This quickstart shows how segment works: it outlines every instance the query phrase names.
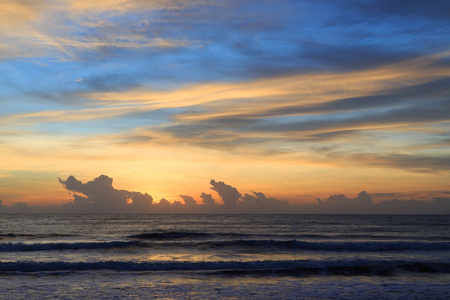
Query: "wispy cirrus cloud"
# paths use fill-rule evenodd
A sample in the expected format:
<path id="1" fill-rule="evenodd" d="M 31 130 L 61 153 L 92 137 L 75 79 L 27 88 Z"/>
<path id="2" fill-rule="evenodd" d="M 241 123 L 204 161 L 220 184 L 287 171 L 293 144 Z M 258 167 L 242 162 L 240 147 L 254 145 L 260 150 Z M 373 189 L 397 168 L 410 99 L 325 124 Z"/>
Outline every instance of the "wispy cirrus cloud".
<path id="1" fill-rule="evenodd" d="M 176 10 L 193 4 L 184 4 L 171 1 L 164 2 L 156 1 L 110 1 L 98 4 L 88 1 L 65 1 L 59 2 L 14 0 L 14 1 L 0 3 L 0 23 L 5 29 L 0 31 L 1 35 L 0 46 L 0 58 L 6 59 L 17 58 L 25 58 L 58 57 L 60 61 L 85 60 L 93 55 L 97 57 L 116 50 L 125 49 L 151 49 L 185 47 L 191 43 L 186 39 L 162 36 L 154 32 L 150 34 L 142 30 L 137 30 L 135 23 L 119 24 L 111 20 L 121 15 L 154 11 L 159 10 Z M 140 26 L 147 27 L 151 25 L 141 16 L 142 22 Z M 93 51 L 99 53 L 94 55 Z"/>
<path id="2" fill-rule="evenodd" d="M 336 74 L 318 74 L 307 76 L 291 76 L 284 78 L 276 78 L 237 84 L 211 84 L 191 86 L 171 91 L 153 91 L 143 88 L 122 92 L 87 94 L 89 98 L 108 104 L 127 103 L 142 104 L 141 111 L 136 113 L 149 118 L 167 109 L 167 122 L 156 126 L 151 125 L 134 130 L 140 141 L 146 136 L 167 141 L 170 136 L 174 143 L 185 142 L 199 146 L 235 149 L 239 145 L 247 147 L 258 144 L 260 148 L 272 143 L 285 144 L 295 144 L 303 148 L 315 149 L 314 143 L 329 142 L 331 137 L 340 136 L 339 147 L 354 153 L 354 146 L 363 135 L 370 136 L 372 132 L 384 132 L 385 137 L 397 132 L 427 132 L 434 131 L 428 142 L 432 145 L 441 141 L 450 116 L 449 109 L 448 71 L 435 63 L 447 56 L 442 54 L 375 70 Z M 364 152 L 373 147 L 383 150 L 375 139 L 358 150 Z M 383 164 L 402 168 L 401 163 L 395 164 L 387 162 Z M 433 164 L 426 163 L 423 168 L 433 170 Z M 394 151 L 388 145 L 383 151 Z M 442 128 L 431 128 L 437 124 L 442 124 Z"/>
<path id="3" fill-rule="evenodd" d="M 353 156 L 354 159 L 373 166 L 382 166 L 392 168 L 397 168 L 405 170 L 410 170 L 418 172 L 450 172 L 450 155 L 440 154 L 442 155 L 429 155 L 417 153 L 408 154 L 396 153 L 381 154 L 379 153 L 361 153 Z"/>
<path id="4" fill-rule="evenodd" d="M 402 169 L 439 172 L 447 169 L 434 167 L 439 163 L 429 159 L 422 160 L 423 165 L 420 169 L 407 163 L 404 154 L 390 146 L 389 138 L 385 138 L 386 146 L 378 145 L 379 140 L 368 138 L 373 131 L 389 136 L 396 132 L 426 132 L 437 124 L 442 124 L 443 128 L 432 128 L 435 132 L 427 142 L 430 147 L 425 154 L 419 154 L 412 149 L 414 142 L 403 146 L 411 148 L 412 156 L 432 158 L 433 144 L 438 143 L 442 140 L 441 134 L 445 132 L 450 115 L 449 90 L 449 71 L 437 64 L 447 57 L 447 52 L 371 70 L 337 73 L 323 73 L 271 78 L 235 83 L 208 83 L 191 85 L 170 90 L 155 90 L 143 87 L 121 91 L 88 93 L 77 92 L 76 96 L 93 106 L 60 110 L 49 110 L 13 115 L 3 118 L 3 124 L 12 128 L 24 126 L 53 123 L 68 126 L 72 122 L 100 122 L 106 130 L 109 120 L 117 120 L 121 125 L 119 132 L 99 131 L 101 137 L 124 145 L 152 143 L 172 144 L 183 143 L 198 147 L 213 148 L 228 151 L 240 151 L 255 154 L 255 150 L 263 155 L 281 153 L 295 153 L 300 149 L 314 160 L 333 159 L 337 150 L 343 160 L 366 165 L 383 165 Z M 366 153 L 375 150 L 385 153 L 385 159 L 378 158 L 374 164 L 374 157 Z M 326 141 L 334 154 L 330 156 L 330 152 L 315 151 Z M 435 161 L 447 159 L 441 155 Z M 274 151 L 274 145 L 278 145 L 278 150 Z M 93 128 L 90 135 L 96 135 Z M 331 137 L 341 137 L 337 141 Z M 360 141 L 364 137 L 364 146 Z"/>

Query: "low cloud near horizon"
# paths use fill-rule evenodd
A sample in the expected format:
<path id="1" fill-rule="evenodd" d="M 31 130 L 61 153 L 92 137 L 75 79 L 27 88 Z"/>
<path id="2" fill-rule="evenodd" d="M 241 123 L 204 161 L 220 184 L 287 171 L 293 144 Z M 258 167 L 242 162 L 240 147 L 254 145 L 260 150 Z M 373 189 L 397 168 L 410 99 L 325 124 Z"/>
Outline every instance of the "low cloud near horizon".
<path id="1" fill-rule="evenodd" d="M 44 206 L 31 206 L 23 202 L 18 202 L 10 206 L 3 205 L 0 198 L 0 213 L 194 213 L 209 213 L 213 214 L 228 213 L 251 214 L 382 214 L 450 214 L 450 198 L 435 198 L 428 201 L 411 200 L 401 201 L 396 199 L 386 200 L 379 203 L 373 203 L 371 195 L 364 191 L 359 193 L 356 198 L 349 198 L 343 194 L 330 196 L 323 200 L 316 198 L 317 202 L 312 204 L 294 204 L 268 197 L 264 193 L 253 191 L 249 194 L 242 195 L 236 188 L 221 181 L 210 180 L 211 189 L 219 195 L 222 203 L 217 202 L 212 195 L 203 192 L 200 196 L 201 202 L 188 195 L 180 195 L 181 201 L 170 202 L 163 198 L 156 203 L 150 195 L 134 191 L 118 190 L 113 187 L 113 179 L 105 175 L 101 175 L 93 180 L 83 183 L 73 176 L 69 176 L 66 180 L 58 179 L 64 188 L 71 192 L 73 197 L 70 202 L 60 205 Z"/>

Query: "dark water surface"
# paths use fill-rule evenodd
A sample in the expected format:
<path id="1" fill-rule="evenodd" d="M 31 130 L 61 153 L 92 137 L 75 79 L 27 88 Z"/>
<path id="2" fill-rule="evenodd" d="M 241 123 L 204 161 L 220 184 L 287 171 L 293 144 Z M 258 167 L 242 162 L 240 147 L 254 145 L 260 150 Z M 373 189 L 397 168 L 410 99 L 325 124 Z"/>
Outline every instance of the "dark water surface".
<path id="1" fill-rule="evenodd" d="M 163 298 L 168 299 L 385 299 L 450 299 L 450 216 L 372 215 L 0 215 L 0 299 L 21 299 L 26 297 L 34 299 L 52 298 L 75 299 L 82 297 L 92 299 L 126 298 L 131 299 Z"/>

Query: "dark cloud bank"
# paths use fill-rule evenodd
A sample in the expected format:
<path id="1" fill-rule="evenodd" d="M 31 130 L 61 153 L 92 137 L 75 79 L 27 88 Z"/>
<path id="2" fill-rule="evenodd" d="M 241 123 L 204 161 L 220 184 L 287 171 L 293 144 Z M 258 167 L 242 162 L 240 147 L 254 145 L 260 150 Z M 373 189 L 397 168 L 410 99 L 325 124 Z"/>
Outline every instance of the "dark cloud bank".
<path id="1" fill-rule="evenodd" d="M 170 202 L 163 198 L 158 203 L 154 203 L 152 196 L 138 192 L 123 190 L 118 190 L 113 187 L 113 178 L 102 175 L 84 184 L 71 175 L 66 180 L 58 179 L 64 188 L 73 193 L 73 199 L 69 203 L 56 206 L 41 207 L 28 205 L 22 202 L 16 203 L 12 206 L 4 206 L 0 199 L 0 213 L 7 213 L 209 213 L 214 214 L 218 213 L 265 214 L 279 213 L 284 214 L 450 214 L 450 198 L 435 198 L 430 201 L 422 201 L 414 200 L 402 201 L 394 199 L 376 204 L 372 202 L 372 196 L 363 191 L 355 198 L 349 198 L 344 195 L 333 195 L 324 200 L 318 199 L 316 204 L 293 204 L 268 197 L 262 193 L 253 191 L 252 194 L 242 194 L 235 188 L 223 182 L 210 180 L 211 190 L 217 192 L 221 199 L 221 203 L 217 202 L 211 194 L 201 193 L 201 204 L 192 197 L 187 195 L 180 195 L 181 201 Z"/>

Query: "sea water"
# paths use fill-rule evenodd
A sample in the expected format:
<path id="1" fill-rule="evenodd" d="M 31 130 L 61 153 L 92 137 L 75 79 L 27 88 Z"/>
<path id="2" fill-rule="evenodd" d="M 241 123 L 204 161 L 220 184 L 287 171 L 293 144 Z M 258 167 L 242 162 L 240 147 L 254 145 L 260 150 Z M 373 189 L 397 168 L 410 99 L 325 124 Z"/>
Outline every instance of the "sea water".
<path id="1" fill-rule="evenodd" d="M 386 299 L 450 299 L 450 216 L 395 215 L 88 215 L 0 215 L 0 299 L 120 299 Z"/>

